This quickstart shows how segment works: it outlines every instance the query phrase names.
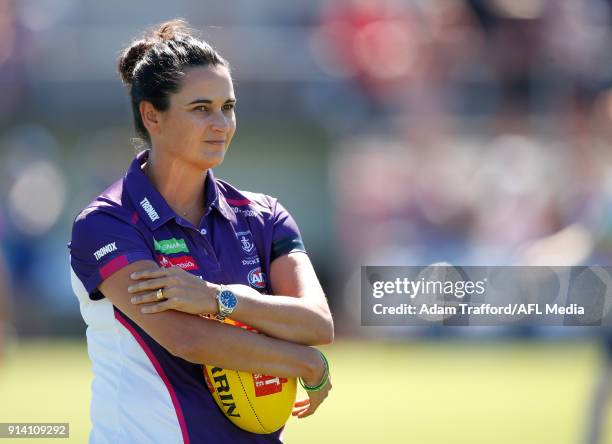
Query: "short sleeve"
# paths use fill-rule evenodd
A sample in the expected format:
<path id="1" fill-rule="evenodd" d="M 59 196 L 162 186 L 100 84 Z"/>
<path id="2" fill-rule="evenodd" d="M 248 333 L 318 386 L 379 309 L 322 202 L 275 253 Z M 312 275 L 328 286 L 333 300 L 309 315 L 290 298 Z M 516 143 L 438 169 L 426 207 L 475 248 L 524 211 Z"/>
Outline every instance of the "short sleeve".
<path id="1" fill-rule="evenodd" d="M 129 264 L 141 260 L 155 260 L 142 235 L 135 226 L 111 215 L 100 211 L 93 211 L 87 214 L 78 216 L 73 226 L 71 241 L 68 245 L 70 252 L 71 266 L 75 274 L 81 281 L 91 297 L 96 294 L 98 285 L 113 274 Z"/>
<path id="2" fill-rule="evenodd" d="M 272 248 L 271 261 L 284 255 L 294 252 L 306 252 L 298 227 L 294 219 L 286 209 L 277 200 L 275 203 L 273 217 L 273 229 Z"/>

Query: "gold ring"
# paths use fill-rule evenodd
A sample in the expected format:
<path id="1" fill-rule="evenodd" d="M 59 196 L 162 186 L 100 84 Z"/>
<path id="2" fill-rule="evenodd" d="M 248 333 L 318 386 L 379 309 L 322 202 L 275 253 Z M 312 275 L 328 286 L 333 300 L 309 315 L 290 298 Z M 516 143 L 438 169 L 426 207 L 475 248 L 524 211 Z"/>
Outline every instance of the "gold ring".
<path id="1" fill-rule="evenodd" d="M 157 290 L 156 296 L 156 300 L 160 301 L 165 299 L 165 298 L 163 294 L 163 289 L 161 288 Z"/>

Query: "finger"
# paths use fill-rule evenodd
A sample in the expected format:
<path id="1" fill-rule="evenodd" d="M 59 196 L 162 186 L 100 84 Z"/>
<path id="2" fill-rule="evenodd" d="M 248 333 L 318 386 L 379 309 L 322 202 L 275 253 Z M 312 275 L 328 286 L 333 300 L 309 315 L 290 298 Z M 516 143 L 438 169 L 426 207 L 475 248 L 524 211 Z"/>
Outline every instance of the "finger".
<path id="1" fill-rule="evenodd" d="M 130 300 L 131 303 L 136 305 L 145 303 L 158 302 L 159 302 L 158 296 L 157 295 L 157 291 L 153 291 L 155 292 L 149 292 L 143 295 L 136 296 L 132 296 Z"/>
<path id="2" fill-rule="evenodd" d="M 300 401 L 294 403 L 294 407 L 302 407 L 307 405 L 310 404 L 310 399 L 307 398 Z"/>
<path id="3" fill-rule="evenodd" d="M 308 416 L 312 414 L 317 409 L 321 402 L 317 400 L 310 399 L 310 401 L 309 405 L 304 408 L 294 410 L 295 414 L 294 416 L 301 417 Z"/>
<path id="4" fill-rule="evenodd" d="M 169 277 L 162 277 L 158 278 L 155 278 L 142 281 L 128 286 L 128 293 L 136 293 L 144 291 L 155 290 L 166 287 L 168 282 Z"/>
<path id="5" fill-rule="evenodd" d="M 316 408 L 313 408 L 309 407 L 309 408 L 302 411 L 295 415 L 298 418 L 303 418 L 307 417 L 311 415 L 315 412 Z"/>
<path id="6" fill-rule="evenodd" d="M 308 405 L 296 406 L 292 409 L 292 414 L 295 415 L 296 415 L 301 412 L 306 410 L 310 407 L 309 403 Z"/>
<path id="7" fill-rule="evenodd" d="M 142 307 L 141 310 L 142 313 L 150 314 L 157 313 L 172 309 L 172 303 L 169 299 L 165 301 L 153 304 L 150 304 Z"/>
<path id="8" fill-rule="evenodd" d="M 301 409 L 293 410 L 292 412 L 292 416 L 298 416 L 307 410 L 309 409 L 307 408 L 303 408 Z"/>
<path id="9" fill-rule="evenodd" d="M 163 268 L 154 268 L 156 269 L 151 269 L 140 271 L 134 272 L 129 276 L 134 280 L 144 279 L 148 279 L 162 277 L 167 275 L 167 270 L 169 269 Z"/>

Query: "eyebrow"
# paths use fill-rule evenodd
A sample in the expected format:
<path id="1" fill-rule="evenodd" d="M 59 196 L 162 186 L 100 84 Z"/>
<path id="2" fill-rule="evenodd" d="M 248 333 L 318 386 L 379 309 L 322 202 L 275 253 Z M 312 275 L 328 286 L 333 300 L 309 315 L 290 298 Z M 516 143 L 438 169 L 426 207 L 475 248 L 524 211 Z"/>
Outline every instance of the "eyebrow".
<path id="1" fill-rule="evenodd" d="M 194 100 L 187 104 L 189 105 L 201 103 L 209 104 L 213 103 L 213 101 L 209 99 L 199 98 Z M 235 103 L 236 101 L 236 99 L 228 99 L 223 103 Z"/>

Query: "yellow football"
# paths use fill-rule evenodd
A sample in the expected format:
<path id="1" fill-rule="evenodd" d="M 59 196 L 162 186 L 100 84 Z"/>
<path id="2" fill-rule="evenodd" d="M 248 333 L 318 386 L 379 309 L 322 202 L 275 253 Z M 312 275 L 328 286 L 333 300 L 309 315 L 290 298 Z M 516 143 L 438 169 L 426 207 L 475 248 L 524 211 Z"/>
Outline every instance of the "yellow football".
<path id="1" fill-rule="evenodd" d="M 249 432 L 260 434 L 267 434 L 275 432 L 285 424 L 290 416 L 295 402 L 297 386 L 295 378 L 283 378 L 228 369 L 204 365 L 204 376 L 208 387 L 215 401 L 225 416 L 238 427 Z M 227 319 L 227 323 L 253 331 L 255 330 L 243 324 Z"/>

